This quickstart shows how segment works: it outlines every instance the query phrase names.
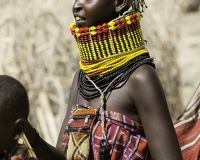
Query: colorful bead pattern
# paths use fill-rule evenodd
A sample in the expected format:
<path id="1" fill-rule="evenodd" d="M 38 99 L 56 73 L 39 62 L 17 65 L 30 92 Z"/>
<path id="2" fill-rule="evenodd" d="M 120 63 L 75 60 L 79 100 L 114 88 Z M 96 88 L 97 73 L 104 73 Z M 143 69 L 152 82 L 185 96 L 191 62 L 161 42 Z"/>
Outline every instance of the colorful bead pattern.
<path id="1" fill-rule="evenodd" d="M 73 36 L 74 36 L 77 43 L 77 46 L 79 50 L 81 59 L 85 61 L 94 61 L 101 60 L 107 58 L 111 56 L 118 55 L 122 54 L 126 52 L 133 52 L 139 48 L 145 45 L 140 24 L 140 14 L 139 12 L 135 13 L 135 12 L 136 11 L 132 10 L 126 12 L 121 16 L 114 20 L 108 23 L 109 24 L 105 23 L 103 25 L 93 26 L 89 28 L 85 27 L 86 28 L 78 28 L 75 23 L 71 24 L 70 27 L 71 32 Z"/>
<path id="2" fill-rule="evenodd" d="M 144 64 L 146 64 L 150 65 L 155 68 L 155 65 L 152 63 L 154 59 L 150 58 L 149 53 L 144 53 L 143 55 L 137 56 L 129 61 L 123 65 L 110 72 L 106 74 L 102 74 L 99 77 L 97 73 L 96 76 L 93 76 L 93 75 L 90 77 L 93 82 L 99 87 L 101 91 L 105 93 L 105 95 L 106 95 L 113 90 L 118 89 L 124 86 L 124 85 L 127 81 L 132 73 L 140 66 Z M 89 101 L 100 96 L 101 94 L 88 79 L 85 74 L 84 70 L 81 69 L 78 76 L 77 85 L 79 93 L 82 97 L 88 101 Z M 107 88 L 109 85 L 113 80 L 115 81 L 114 82 L 107 90 Z M 114 79 L 117 77 L 119 76 L 120 75 L 119 79 L 115 80 Z"/>
<path id="3" fill-rule="evenodd" d="M 80 67 L 84 72 L 85 73 L 90 77 L 94 76 L 98 76 L 97 75 L 101 77 L 102 76 L 113 71 L 122 66 L 132 59 L 141 55 L 148 52 L 146 49 L 142 49 L 133 53 L 120 55 L 116 56 L 100 61 L 94 62 L 95 63 L 80 61 L 79 63 Z"/>

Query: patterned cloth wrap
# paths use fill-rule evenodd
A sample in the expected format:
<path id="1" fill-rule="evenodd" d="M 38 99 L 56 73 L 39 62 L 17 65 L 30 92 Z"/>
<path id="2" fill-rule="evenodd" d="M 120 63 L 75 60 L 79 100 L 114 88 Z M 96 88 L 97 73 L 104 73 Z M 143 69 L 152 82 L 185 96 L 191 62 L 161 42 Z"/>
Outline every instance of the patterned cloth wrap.
<path id="1" fill-rule="evenodd" d="M 181 149 L 183 157 L 183 160 L 200 160 L 200 84 L 192 98 L 185 109 L 183 113 L 174 123 L 174 125 L 179 142 Z"/>
<path id="2" fill-rule="evenodd" d="M 1 159 L 2 160 L 39 160 L 35 158 L 29 156 L 28 148 L 24 145 L 20 144 L 21 145 L 18 145 L 12 150 L 8 153 L 7 152 L 6 156 Z"/>
<path id="3" fill-rule="evenodd" d="M 105 125 L 107 140 L 106 147 L 109 151 L 109 154 L 107 158 L 106 156 L 106 160 L 110 159 L 111 160 L 121 159 L 124 160 L 131 159 L 135 159 L 139 160 L 146 159 L 151 160 L 150 155 L 148 151 L 147 142 L 144 133 L 143 128 L 140 124 L 135 122 L 131 120 L 125 116 L 119 113 L 111 111 L 105 111 Z M 100 160 L 100 154 L 102 135 L 101 119 L 99 115 L 93 126 L 91 140 L 90 146 L 91 144 L 90 154 L 88 159 L 93 160 Z M 67 159 L 71 160 L 73 159 L 68 158 L 70 153 L 67 150 L 67 148 L 71 148 L 69 138 L 69 133 L 66 128 L 65 134 L 64 134 L 62 143 L 65 154 L 67 153 Z"/>
<path id="4" fill-rule="evenodd" d="M 110 152 L 109 157 L 105 158 L 108 159 L 115 160 L 119 159 L 123 160 L 132 159 L 138 159 L 136 160 L 145 159 L 150 159 L 150 156 L 148 151 L 147 142 L 144 133 L 143 127 L 139 123 L 135 122 L 123 115 L 119 113 L 112 111 L 105 111 L 105 123 L 107 142 L 107 148 L 109 148 Z M 101 125 L 100 116 L 98 120 L 93 127 L 91 142 L 92 148 L 93 158 L 91 159 L 98 160 L 100 159 L 99 151 L 100 153 L 101 144 L 100 146 L 101 141 L 102 129 Z"/>
<path id="5" fill-rule="evenodd" d="M 76 105 L 72 107 L 72 108 L 71 116 L 70 117 L 67 128 L 65 131 L 65 136 L 64 134 L 63 141 L 66 158 L 70 160 L 77 160 L 88 159 L 90 150 L 90 140 L 93 123 L 96 117 L 97 110 L 89 106 L 83 105 Z M 67 151 L 67 155 L 66 153 Z"/>

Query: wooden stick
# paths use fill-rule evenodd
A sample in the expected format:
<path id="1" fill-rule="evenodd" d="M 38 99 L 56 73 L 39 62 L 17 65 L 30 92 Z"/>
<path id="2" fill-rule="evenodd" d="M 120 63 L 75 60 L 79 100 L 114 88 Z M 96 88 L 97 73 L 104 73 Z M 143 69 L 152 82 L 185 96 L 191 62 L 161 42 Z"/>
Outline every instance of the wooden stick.
<path id="1" fill-rule="evenodd" d="M 33 150 L 25 134 L 23 134 L 23 136 L 21 138 L 24 144 L 27 146 L 29 150 L 28 150 L 31 157 L 37 158 L 34 152 L 33 151 Z"/>

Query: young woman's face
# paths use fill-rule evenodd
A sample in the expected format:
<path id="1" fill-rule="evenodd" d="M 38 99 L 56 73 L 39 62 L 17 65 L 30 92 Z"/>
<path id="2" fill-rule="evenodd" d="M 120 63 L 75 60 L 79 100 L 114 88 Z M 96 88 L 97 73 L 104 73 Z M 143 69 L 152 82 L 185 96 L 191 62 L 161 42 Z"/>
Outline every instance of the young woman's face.
<path id="1" fill-rule="evenodd" d="M 118 14 L 115 10 L 116 2 L 116 0 L 75 0 L 72 8 L 76 23 L 79 28 L 84 27 L 88 27 L 100 25 L 104 23 L 106 23 L 110 21 L 118 16 Z"/>

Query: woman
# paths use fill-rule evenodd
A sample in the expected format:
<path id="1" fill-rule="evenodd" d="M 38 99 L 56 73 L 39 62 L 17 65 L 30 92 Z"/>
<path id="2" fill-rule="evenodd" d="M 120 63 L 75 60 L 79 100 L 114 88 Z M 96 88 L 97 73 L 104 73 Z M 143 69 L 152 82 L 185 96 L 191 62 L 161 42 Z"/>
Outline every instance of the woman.
<path id="1" fill-rule="evenodd" d="M 39 137 L 31 126 L 28 125 L 26 134 L 37 155 L 41 159 L 56 160 L 68 158 L 69 159 L 79 159 L 76 157 L 81 157 L 91 159 L 136 159 L 181 160 L 182 158 L 179 144 L 169 112 L 162 86 L 155 70 L 153 60 L 145 47 L 145 41 L 143 38 L 139 21 L 141 17 L 140 7 L 143 9 L 145 5 L 144 1 L 122 0 L 75 0 L 73 7 L 73 13 L 76 21 L 70 27 L 77 43 L 81 59 L 80 64 L 80 70 L 75 74 L 70 94 L 67 112 L 61 128 L 56 148 L 52 147 Z M 92 123 L 87 132 L 83 132 L 83 128 L 74 129 L 72 125 L 75 120 L 75 113 L 77 109 L 82 111 L 83 108 L 97 110 L 97 117 Z M 90 143 L 88 150 L 80 149 L 81 145 L 79 135 L 86 135 L 90 131 L 89 137 Z M 71 144 L 73 134 L 78 144 Z M 91 121 L 85 118 L 86 125 Z M 132 6 L 133 10 L 127 11 Z"/>

